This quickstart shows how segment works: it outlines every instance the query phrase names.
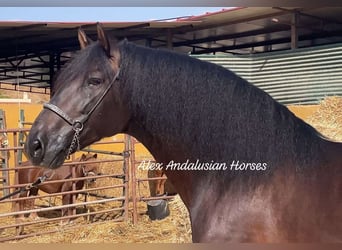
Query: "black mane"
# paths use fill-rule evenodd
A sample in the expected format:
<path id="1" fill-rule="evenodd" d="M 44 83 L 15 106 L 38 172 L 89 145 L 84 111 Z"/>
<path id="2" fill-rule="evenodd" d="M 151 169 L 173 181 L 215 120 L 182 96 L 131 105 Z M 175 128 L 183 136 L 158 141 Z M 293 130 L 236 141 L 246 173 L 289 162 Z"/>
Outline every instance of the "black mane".
<path id="1" fill-rule="evenodd" d="M 193 156 L 194 160 L 228 162 L 236 161 L 245 162 L 266 162 L 271 167 L 281 164 L 290 163 L 295 167 L 304 167 L 314 165 L 319 147 L 319 138 L 316 130 L 295 116 L 285 107 L 277 102 L 265 92 L 257 88 L 225 68 L 187 56 L 168 51 L 156 50 L 138 46 L 126 42 L 120 44 L 122 76 L 127 80 L 122 89 L 122 94 L 130 100 L 131 110 L 136 111 L 133 115 L 139 124 L 151 134 L 158 136 L 165 144 L 176 145 Z M 128 72 L 139 72 L 139 74 L 128 74 Z"/>

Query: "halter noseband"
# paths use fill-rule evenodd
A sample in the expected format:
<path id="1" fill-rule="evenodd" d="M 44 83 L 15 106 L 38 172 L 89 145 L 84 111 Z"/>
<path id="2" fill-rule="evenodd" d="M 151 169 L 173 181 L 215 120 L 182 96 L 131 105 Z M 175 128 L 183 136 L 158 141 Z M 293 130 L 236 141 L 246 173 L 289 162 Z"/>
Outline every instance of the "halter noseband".
<path id="1" fill-rule="evenodd" d="M 53 104 L 49 103 L 45 103 L 42 107 L 51 111 L 56 114 L 68 123 L 72 128 L 72 129 L 75 133 L 69 148 L 68 151 L 66 158 L 69 158 L 70 155 L 74 149 L 74 148 L 77 143 L 77 150 L 81 149 L 80 148 L 79 135 L 82 130 L 83 130 L 84 126 L 84 124 L 88 119 L 93 112 L 102 101 L 116 80 L 118 79 L 120 70 L 119 68 L 116 74 L 110 83 L 99 98 L 91 110 L 83 117 L 79 119 L 73 119 L 57 106 Z"/>

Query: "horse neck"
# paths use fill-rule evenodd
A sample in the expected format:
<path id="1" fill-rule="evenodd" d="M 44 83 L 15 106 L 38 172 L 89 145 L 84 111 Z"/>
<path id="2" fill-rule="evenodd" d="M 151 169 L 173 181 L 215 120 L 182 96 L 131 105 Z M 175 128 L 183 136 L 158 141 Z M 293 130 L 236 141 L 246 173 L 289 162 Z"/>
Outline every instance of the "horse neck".
<path id="1" fill-rule="evenodd" d="M 193 154 L 197 157 L 207 156 L 207 160 L 224 160 L 228 153 L 232 158 L 247 155 L 244 160 L 261 160 L 266 156 L 266 160 L 283 161 L 292 158 L 298 148 L 312 144 L 316 136 L 311 128 L 292 114 L 289 110 L 276 102 L 267 94 L 248 83 L 229 71 L 215 65 L 204 63 L 187 57 L 129 45 L 122 55 L 122 73 L 121 96 L 127 104 L 131 119 L 126 132 L 133 135 L 147 146 L 154 156 L 163 159 L 168 155 L 170 159 L 175 155 L 179 158 Z M 276 155 L 269 152 L 270 144 L 282 153 Z M 213 153 L 212 157 L 207 153 L 209 144 Z M 255 157 L 257 151 L 262 153 Z M 208 143 L 208 139 L 216 143 Z M 210 89 L 207 84 L 211 84 Z M 249 151 L 244 150 L 248 147 Z"/>
<path id="2" fill-rule="evenodd" d="M 193 62 L 179 63 L 178 68 L 188 68 L 192 75 L 200 74 L 196 81 L 205 81 L 199 86 L 184 72 L 167 72 L 167 64 L 161 56 L 151 56 L 158 67 L 148 66 L 148 62 L 143 63 L 144 56 L 138 53 L 145 53 L 143 48 L 138 48 L 133 55 L 123 55 L 122 57 L 130 56 L 134 58 L 127 63 L 122 65 L 122 97 L 128 104 L 131 115 L 130 121 L 124 132 L 133 136 L 145 145 L 157 161 L 166 164 L 171 161 L 180 162 L 199 160 L 205 162 L 212 160 L 219 161 L 245 160 L 254 162 L 263 161 L 276 165 L 274 169 L 286 166 L 288 171 L 294 172 L 302 164 L 309 166 L 313 163 L 318 166 L 322 159 L 320 147 L 315 143 L 319 142 L 319 138 L 311 127 L 297 118 L 284 107 L 277 103 L 268 95 L 243 81 L 233 74 L 213 66 L 208 66 L 208 76 L 228 82 L 224 84 L 216 80 L 210 88 L 204 89 L 210 80 L 204 79 L 206 72 L 200 70 L 205 66 L 201 63 L 197 63 L 193 71 L 189 65 Z M 193 183 L 199 184 L 209 179 L 208 175 L 186 171 L 166 171 L 166 174 L 176 188 Z M 224 173 L 216 172 L 210 174 L 211 178 L 230 178 L 230 170 Z M 178 190 L 185 193 L 181 196 L 185 202 L 190 199 L 192 190 L 186 187 Z M 206 110 L 199 110 L 198 104 L 204 107 L 213 105 Z M 207 98 L 208 94 L 215 96 L 215 100 Z M 214 115 L 218 110 L 222 112 L 220 116 Z M 209 116 L 216 119 L 208 122 Z M 224 185 L 228 186 L 229 182 L 225 180 Z M 170 92 L 176 90 L 167 96 L 165 92 Z M 311 148 L 303 154 L 305 148 Z M 197 113 L 192 115 L 191 109 Z M 196 120 L 199 116 L 203 119 Z"/>
<path id="3" fill-rule="evenodd" d="M 166 170 L 165 167 L 169 162 L 173 160 L 177 162 L 185 162 L 187 157 L 184 151 L 180 151 L 175 147 L 169 147 L 163 143 L 162 138 L 157 134 L 151 134 L 146 130 L 139 124 L 135 122 L 131 122 L 128 128 L 125 132 L 133 136 L 143 144 L 149 151 L 157 162 L 163 164 L 163 170 L 167 176 L 168 180 L 172 183 L 175 188 L 185 204 L 189 207 L 191 205 L 192 189 L 190 188 L 179 188 L 185 185 L 191 185 L 192 180 L 196 176 L 191 175 L 190 171 L 174 171 Z M 178 148 L 180 150 L 181 145 Z"/>
<path id="4" fill-rule="evenodd" d="M 83 168 L 82 170 L 83 166 L 80 162 L 80 164 L 78 164 L 74 167 L 75 169 L 75 173 L 76 177 L 84 177 Z"/>

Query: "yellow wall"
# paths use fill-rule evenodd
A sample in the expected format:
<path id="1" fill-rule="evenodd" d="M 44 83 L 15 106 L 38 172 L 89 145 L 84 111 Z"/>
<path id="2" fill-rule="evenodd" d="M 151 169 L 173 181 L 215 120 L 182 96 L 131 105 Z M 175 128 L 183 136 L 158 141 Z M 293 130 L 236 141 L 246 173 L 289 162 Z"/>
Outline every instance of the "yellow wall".
<path id="1" fill-rule="evenodd" d="M 23 103 L 19 104 L 13 103 L 0 103 L 0 109 L 4 110 L 5 112 L 6 118 L 7 128 L 18 128 L 19 126 L 19 115 L 20 109 L 23 109 L 25 113 L 25 121 L 30 122 L 32 122 L 42 109 L 42 105 L 40 104 L 33 104 Z"/>
<path id="2" fill-rule="evenodd" d="M 21 109 L 25 110 L 25 121 L 30 121 L 31 123 L 38 114 L 42 107 L 42 105 L 34 104 L 20 103 L 22 104 L 6 103 L 0 103 L 0 109 L 1 109 L 5 112 L 6 124 L 6 128 L 9 129 L 15 129 L 19 128 L 20 114 L 20 109 Z M 7 133 L 9 143 L 8 147 L 14 147 L 13 133 Z M 10 154 L 9 165 L 14 167 L 14 163 L 13 150 Z M 26 111 L 30 110 L 30 112 L 26 112 Z M 22 159 L 25 160 L 25 158 Z"/>

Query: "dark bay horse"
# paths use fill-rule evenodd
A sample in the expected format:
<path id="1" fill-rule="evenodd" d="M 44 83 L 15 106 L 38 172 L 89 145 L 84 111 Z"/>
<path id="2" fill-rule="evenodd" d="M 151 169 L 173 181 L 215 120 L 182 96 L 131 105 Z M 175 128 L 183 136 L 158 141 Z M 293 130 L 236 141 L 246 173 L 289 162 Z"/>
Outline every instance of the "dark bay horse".
<path id="1" fill-rule="evenodd" d="M 19 197 L 33 196 L 37 196 L 39 190 L 43 191 L 47 193 L 52 194 L 62 192 L 72 191 L 73 182 L 67 180 L 72 178 L 72 169 L 75 168 L 75 174 L 74 178 L 77 178 L 89 176 L 93 176 L 98 174 L 98 163 L 94 162 L 95 163 L 83 164 L 79 164 L 64 166 L 54 170 L 39 167 L 18 169 L 18 184 L 27 184 L 32 183 L 36 181 L 38 177 L 46 177 L 46 182 L 41 184 L 37 187 L 32 188 L 26 192 L 20 193 Z M 76 159 L 75 162 L 81 162 L 92 161 L 97 159 L 97 154 L 92 154 L 82 154 L 82 156 Z M 34 199 L 32 199 L 27 201 L 25 200 L 18 201 L 19 205 L 19 210 L 24 212 L 26 205 L 29 205 L 29 209 L 34 209 Z M 62 197 L 62 205 L 72 204 L 72 194 L 64 194 Z M 84 187 L 85 183 L 90 180 L 80 180 L 76 181 L 75 188 L 76 190 L 80 190 Z M 62 216 L 68 215 L 72 215 L 72 208 L 62 209 Z M 31 213 L 30 217 L 37 220 L 38 216 L 37 213 Z M 65 180 L 62 182 L 50 183 L 47 181 L 55 181 L 57 180 Z M 32 164 L 30 162 L 26 162 L 21 165 L 25 166 L 29 166 Z M 22 219 L 24 215 L 23 215 L 18 218 Z"/>
<path id="2" fill-rule="evenodd" d="M 169 51 L 156 50 L 135 45 L 126 41 L 111 43 L 99 24 L 98 29 L 98 41 L 91 42 L 81 29 L 78 34 L 81 50 L 60 72 L 54 84 L 54 95 L 36 119 L 26 142 L 25 151 L 33 164 L 55 169 L 63 163 L 67 155 L 100 139 L 118 133 L 129 133 L 143 143 L 159 163 L 183 200 L 190 214 L 193 242 L 342 242 L 342 143 L 326 140 L 313 128 L 298 118 L 266 93 L 222 67 Z"/>

